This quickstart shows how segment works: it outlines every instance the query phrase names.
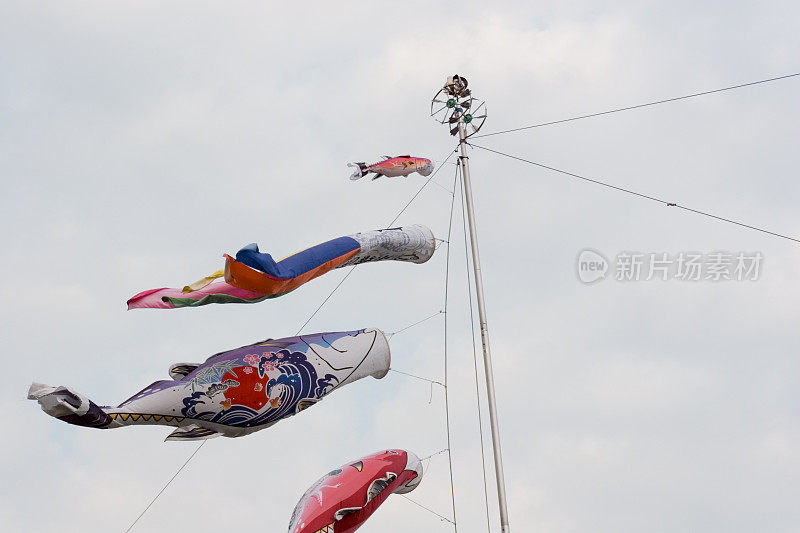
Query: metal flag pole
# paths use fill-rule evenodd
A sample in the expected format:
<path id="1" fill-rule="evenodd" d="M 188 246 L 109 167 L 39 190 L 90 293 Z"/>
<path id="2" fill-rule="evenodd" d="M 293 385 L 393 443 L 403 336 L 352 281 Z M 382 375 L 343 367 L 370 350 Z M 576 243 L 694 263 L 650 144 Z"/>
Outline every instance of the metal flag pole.
<path id="1" fill-rule="evenodd" d="M 490 423 L 491 428 L 501 528 L 502 533 L 510 533 L 500 439 L 496 407 L 493 372 L 484 297 L 472 193 L 469 160 L 467 153 L 467 138 L 478 131 L 485 121 L 487 116 L 485 102 L 472 97 L 465 78 L 455 75 L 448 79 L 446 84 L 434 97 L 431 104 L 431 115 L 441 122 L 452 125 L 450 133 L 459 136 L 460 157 L 459 162 L 462 173 L 471 246 L 473 267 L 481 335 Z"/>

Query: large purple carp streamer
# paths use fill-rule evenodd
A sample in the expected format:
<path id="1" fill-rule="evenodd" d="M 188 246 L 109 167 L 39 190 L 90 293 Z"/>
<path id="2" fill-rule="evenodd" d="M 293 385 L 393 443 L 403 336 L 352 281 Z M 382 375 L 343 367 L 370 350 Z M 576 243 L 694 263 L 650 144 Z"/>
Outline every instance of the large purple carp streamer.
<path id="1" fill-rule="evenodd" d="M 380 379 L 386 375 L 390 366 L 390 350 L 385 334 L 377 329 L 313 334 L 261 342 L 214 355 L 203 363 L 176 363 L 168 370 L 172 379 L 156 381 L 116 407 L 98 405 L 71 389 L 32 383 L 27 398 L 37 401 L 46 413 L 74 425 L 105 429 L 136 425 L 162 425 L 176 427 L 166 440 L 200 440 L 218 436 L 239 437 L 266 428 L 311 406 L 336 389 L 368 376 Z"/>
<path id="2" fill-rule="evenodd" d="M 261 252 L 256 244 L 251 244 L 239 250 L 234 258 L 226 255 L 225 269 L 181 289 L 173 288 L 152 289 L 133 296 L 128 302 L 128 309 L 147 308 L 170 309 L 184 307 L 195 307 L 213 303 L 254 303 L 284 295 L 313 279 L 334 269 L 368 262 L 385 261 L 398 261 L 416 263 L 423 263 L 431 258 L 435 250 L 435 239 L 430 229 L 420 224 L 403 227 L 369 231 L 338 238 L 316 245 L 276 262 L 270 254 Z M 213 281 L 223 276 L 225 281 Z"/>

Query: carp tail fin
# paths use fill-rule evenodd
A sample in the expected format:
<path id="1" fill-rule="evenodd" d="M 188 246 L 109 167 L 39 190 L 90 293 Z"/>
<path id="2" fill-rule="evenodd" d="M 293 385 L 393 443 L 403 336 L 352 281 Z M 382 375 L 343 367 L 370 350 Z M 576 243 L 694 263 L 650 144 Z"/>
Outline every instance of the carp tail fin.
<path id="1" fill-rule="evenodd" d="M 367 169 L 365 162 L 355 162 L 353 163 L 348 163 L 347 166 L 357 168 L 350 176 L 350 180 L 353 181 L 357 180 L 367 174 L 366 167 Z"/>
<path id="2" fill-rule="evenodd" d="M 38 402 L 43 411 L 49 415 L 71 424 L 89 427 L 106 428 L 111 424 L 112 418 L 99 406 L 73 390 L 62 386 L 56 387 L 34 382 L 29 389 L 27 398 Z"/>

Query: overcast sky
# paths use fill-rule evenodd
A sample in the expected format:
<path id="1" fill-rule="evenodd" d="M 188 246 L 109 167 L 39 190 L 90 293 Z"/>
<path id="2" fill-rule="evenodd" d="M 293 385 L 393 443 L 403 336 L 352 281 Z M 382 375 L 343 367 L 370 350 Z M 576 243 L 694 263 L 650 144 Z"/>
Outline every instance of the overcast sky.
<path id="1" fill-rule="evenodd" d="M 282 298 L 257 304 L 163 311 L 125 311 L 125 300 L 142 289 L 186 284 L 221 267 L 221 255 L 254 241 L 278 258 L 330 238 L 385 226 L 425 180 L 421 178 L 349 182 L 347 163 L 406 153 L 442 160 L 455 145 L 445 128 L 428 117 L 429 101 L 449 73 L 463 74 L 490 109 L 485 133 L 799 72 L 798 2 L 298 2 L 0 2 L 0 219 L 3 228 L 0 333 L 4 339 L 2 405 L 0 522 L 4 531 L 123 532 L 198 445 L 162 442 L 171 429 L 157 426 L 100 431 L 63 424 L 24 398 L 31 380 L 72 387 L 99 404 L 116 404 L 156 379 L 165 379 L 171 362 L 203 360 L 212 354 L 269 337 L 291 336 L 346 272 L 335 271 Z M 800 340 L 797 334 L 799 244 L 644 200 L 476 149 L 472 165 L 512 530 L 550 533 L 795 532 L 800 524 Z M 800 77 L 684 101 L 482 139 L 477 144 L 781 233 L 800 236 L 798 165 Z M 408 448 L 423 457 L 446 447 L 443 389 L 396 373 L 350 385 L 298 416 L 245 438 L 210 440 L 132 531 L 284 531 L 296 501 L 319 476 L 342 463 L 387 447 Z M 443 309 L 445 246 L 427 264 L 367 264 L 358 269 L 305 329 L 310 332 L 376 327 L 394 331 Z M 459 531 L 486 532 L 460 209 L 456 208 L 452 244 L 449 360 L 453 463 Z M 760 252 L 764 257 L 758 281 L 615 281 L 584 285 L 576 277 L 576 257 L 590 247 L 612 261 L 621 253 Z M 442 318 L 438 317 L 392 338 L 392 368 L 443 381 Z M 398 222 L 426 224 L 446 239 L 455 166 L 447 164 Z M 395 495 L 363 526 L 363 531 L 449 531 L 452 526 Z M 410 497 L 452 517 L 446 455 L 432 457 L 422 484 Z M 490 526 L 499 532 L 491 463 L 488 455 Z"/>

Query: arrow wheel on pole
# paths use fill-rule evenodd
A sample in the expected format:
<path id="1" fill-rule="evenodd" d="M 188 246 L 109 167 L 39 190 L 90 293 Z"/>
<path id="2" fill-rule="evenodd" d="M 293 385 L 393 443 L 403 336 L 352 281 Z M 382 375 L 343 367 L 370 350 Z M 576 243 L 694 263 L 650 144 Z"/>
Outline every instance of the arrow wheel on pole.
<path id="1" fill-rule="evenodd" d="M 468 83 L 466 79 L 456 74 L 448 78 L 446 84 L 436 93 L 431 102 L 431 116 L 440 123 L 449 125 L 451 135 L 458 135 L 458 123 L 463 122 L 467 133 L 466 137 L 473 135 L 481 129 L 487 117 L 487 111 L 485 101 L 472 97 L 471 90 L 467 88 Z"/>

